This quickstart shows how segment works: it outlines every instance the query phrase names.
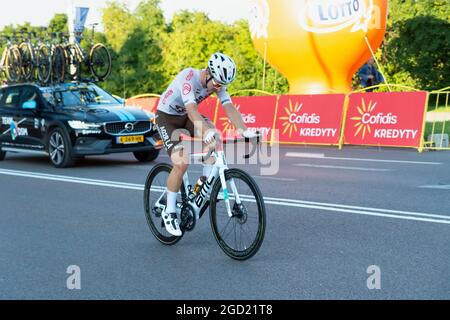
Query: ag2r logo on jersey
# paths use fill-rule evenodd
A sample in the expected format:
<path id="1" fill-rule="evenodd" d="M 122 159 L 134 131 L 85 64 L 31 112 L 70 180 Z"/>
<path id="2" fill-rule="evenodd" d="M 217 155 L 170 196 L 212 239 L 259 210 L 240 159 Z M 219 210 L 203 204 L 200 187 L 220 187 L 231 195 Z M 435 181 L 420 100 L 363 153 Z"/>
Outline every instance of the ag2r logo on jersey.
<path id="1" fill-rule="evenodd" d="M 184 96 L 186 96 L 191 93 L 192 89 L 192 86 L 188 83 L 184 83 L 183 86 L 183 92 L 182 92 Z"/>

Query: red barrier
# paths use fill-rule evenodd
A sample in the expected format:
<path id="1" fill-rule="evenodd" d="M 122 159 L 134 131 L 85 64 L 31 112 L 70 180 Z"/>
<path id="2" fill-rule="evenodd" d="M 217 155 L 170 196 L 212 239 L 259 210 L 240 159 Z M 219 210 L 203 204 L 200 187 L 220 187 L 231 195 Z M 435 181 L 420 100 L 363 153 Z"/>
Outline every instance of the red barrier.
<path id="1" fill-rule="evenodd" d="M 278 111 L 276 117 L 276 127 L 279 131 L 279 139 L 280 143 L 306 144 L 319 144 L 338 145 L 339 143 L 345 95 L 331 94 L 329 95 L 285 95 L 280 97 L 278 104 Z"/>
<path id="2" fill-rule="evenodd" d="M 215 121 L 217 104 L 218 100 L 216 97 L 210 97 L 205 100 L 199 105 L 199 113 L 205 116 L 210 120 L 213 122 Z"/>
<path id="3" fill-rule="evenodd" d="M 348 102 L 348 107 L 345 120 L 344 138 L 340 136 L 343 122 L 345 94 L 315 95 L 297 95 L 234 97 L 233 102 L 242 115 L 245 123 L 250 129 L 261 131 L 264 141 L 272 141 L 274 129 L 278 130 L 279 137 L 277 142 L 285 144 L 304 144 L 339 145 L 342 138 L 344 144 L 412 147 L 419 148 L 423 131 L 427 92 L 395 92 L 393 93 L 366 93 L 350 94 Z M 200 104 L 198 111 L 214 122 L 218 130 L 222 132 L 225 138 L 235 138 L 235 129 L 231 124 L 224 109 L 220 106 L 216 97 L 210 97 Z M 154 98 L 127 99 L 127 105 L 137 106 L 155 113 L 159 98 Z"/>
<path id="4" fill-rule="evenodd" d="M 351 95 L 346 118 L 346 125 L 344 133 L 344 144 L 363 145 L 390 146 L 413 147 L 419 148 L 423 131 L 425 108 L 427 96 L 427 92 L 395 92 L 391 93 L 363 93 Z"/>
<path id="5" fill-rule="evenodd" d="M 126 101 L 126 105 L 136 107 L 155 113 L 159 100 L 159 98 L 153 97 L 145 97 L 147 98 L 127 99 Z"/>
<path id="6" fill-rule="evenodd" d="M 277 98 L 276 96 L 254 96 L 250 97 L 233 97 L 233 103 L 240 112 L 241 112 L 244 122 L 249 129 L 255 131 L 259 131 L 262 135 L 264 141 L 270 141 L 273 126 L 275 110 Z M 225 138 L 236 138 L 235 129 L 229 120 L 224 109 L 219 107 L 216 125 L 217 129 L 221 132 Z"/>

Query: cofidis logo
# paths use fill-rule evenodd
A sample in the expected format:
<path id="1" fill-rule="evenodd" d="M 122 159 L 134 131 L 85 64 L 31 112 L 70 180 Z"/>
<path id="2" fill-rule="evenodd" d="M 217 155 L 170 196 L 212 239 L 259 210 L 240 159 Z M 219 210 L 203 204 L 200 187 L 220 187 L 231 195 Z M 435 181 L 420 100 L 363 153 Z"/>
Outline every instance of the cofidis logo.
<path id="1" fill-rule="evenodd" d="M 363 141 L 370 134 L 373 138 L 392 139 L 415 139 L 418 133 L 418 130 L 408 129 L 399 129 L 399 116 L 392 112 L 387 113 L 377 112 L 377 103 L 372 101 L 366 102 L 363 98 L 360 105 L 356 107 L 359 114 L 359 116 L 349 118 L 356 123 L 353 124 L 356 129 L 354 136 L 361 136 Z"/>
<path id="2" fill-rule="evenodd" d="M 258 120 L 257 115 L 250 113 L 242 113 L 240 105 L 236 105 L 236 109 L 241 113 L 242 117 L 243 121 L 246 125 L 251 131 L 259 131 L 263 137 L 268 137 L 271 132 L 273 128 L 262 126 Z M 236 129 L 227 116 L 218 118 L 222 125 L 222 134 L 227 135 L 232 135 Z"/>
<path id="3" fill-rule="evenodd" d="M 335 128 L 326 128 L 321 126 L 321 116 L 316 113 L 308 113 L 303 110 L 305 107 L 303 103 L 297 102 L 294 103 L 290 98 L 288 106 L 284 107 L 284 116 L 280 117 L 282 124 L 281 131 L 282 135 L 289 135 L 290 139 L 295 134 L 301 137 L 335 137 L 339 131 Z"/>

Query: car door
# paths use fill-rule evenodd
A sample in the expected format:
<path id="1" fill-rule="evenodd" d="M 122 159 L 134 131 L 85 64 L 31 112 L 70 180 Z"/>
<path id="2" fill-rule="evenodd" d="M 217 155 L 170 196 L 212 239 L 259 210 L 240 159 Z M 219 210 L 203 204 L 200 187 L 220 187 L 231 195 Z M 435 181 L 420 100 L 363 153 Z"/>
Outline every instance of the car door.
<path id="1" fill-rule="evenodd" d="M 19 133 L 17 121 L 18 120 L 18 110 L 20 102 L 20 96 L 21 92 L 20 87 L 11 87 L 3 90 L 2 99 L 0 102 L 0 108 L 1 124 L 0 139 L 3 147 L 6 146 L 15 146 L 23 142 L 19 137 L 18 133 Z"/>
<path id="2" fill-rule="evenodd" d="M 37 88 L 33 86 L 24 86 L 22 90 L 20 102 L 20 106 L 17 113 L 20 123 L 21 138 L 27 146 L 27 148 L 38 151 L 44 151 L 43 133 L 41 129 L 44 124 L 44 120 L 42 116 L 44 105 L 39 92 Z"/>

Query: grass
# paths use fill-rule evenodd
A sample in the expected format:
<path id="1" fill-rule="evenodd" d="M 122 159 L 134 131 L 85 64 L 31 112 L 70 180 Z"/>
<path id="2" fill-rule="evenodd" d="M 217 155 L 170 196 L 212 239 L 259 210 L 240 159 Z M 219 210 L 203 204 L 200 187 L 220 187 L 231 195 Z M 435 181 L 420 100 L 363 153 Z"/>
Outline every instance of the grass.
<path id="1" fill-rule="evenodd" d="M 435 122 L 434 125 L 434 133 L 433 131 L 433 123 L 426 123 L 426 126 L 424 134 L 425 141 L 427 141 L 429 135 L 435 133 L 433 134 L 443 134 L 441 133 L 448 134 L 450 137 L 450 121 L 445 121 L 447 122 Z M 444 126 L 445 124 L 445 128 Z M 444 132 L 443 130 L 444 128 Z"/>

